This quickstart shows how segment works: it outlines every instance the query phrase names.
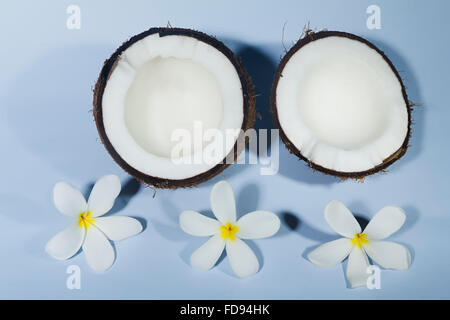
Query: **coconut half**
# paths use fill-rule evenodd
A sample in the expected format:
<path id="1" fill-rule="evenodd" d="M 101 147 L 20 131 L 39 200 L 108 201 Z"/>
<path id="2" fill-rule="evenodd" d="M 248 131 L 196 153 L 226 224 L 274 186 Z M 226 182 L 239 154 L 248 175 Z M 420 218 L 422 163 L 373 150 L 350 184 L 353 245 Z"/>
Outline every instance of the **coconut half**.
<path id="1" fill-rule="evenodd" d="M 189 133 L 194 139 L 199 138 L 195 133 L 196 127 L 200 124 L 202 131 L 212 129 L 226 137 L 230 130 L 235 132 L 252 127 L 255 119 L 255 106 L 253 86 L 246 71 L 231 50 L 218 40 L 198 31 L 178 28 L 152 28 L 147 31 L 133 37 L 118 48 L 116 52 L 105 62 L 94 90 L 94 116 L 99 134 L 104 145 L 115 161 L 126 171 L 140 181 L 161 188 L 190 187 L 212 178 L 226 168 L 230 163 L 224 159 L 236 159 L 239 153 L 245 146 L 245 141 L 236 137 L 223 141 L 223 155 L 215 161 L 174 161 L 173 150 L 177 143 L 173 135 L 178 130 Z M 200 160 L 202 154 L 208 147 L 208 141 L 201 140 L 200 144 L 194 143 L 188 154 L 182 152 L 182 156 Z"/>
<path id="2" fill-rule="evenodd" d="M 334 31 L 313 32 L 309 31 L 287 53 L 282 59 L 275 75 L 271 93 L 271 109 L 276 122 L 280 129 L 280 135 L 287 148 L 296 155 L 307 162 L 309 166 L 324 173 L 344 178 L 353 178 L 360 179 L 384 169 L 403 156 L 407 150 L 410 133 L 411 111 L 404 85 L 396 69 L 384 53 L 368 41 L 352 34 Z"/>

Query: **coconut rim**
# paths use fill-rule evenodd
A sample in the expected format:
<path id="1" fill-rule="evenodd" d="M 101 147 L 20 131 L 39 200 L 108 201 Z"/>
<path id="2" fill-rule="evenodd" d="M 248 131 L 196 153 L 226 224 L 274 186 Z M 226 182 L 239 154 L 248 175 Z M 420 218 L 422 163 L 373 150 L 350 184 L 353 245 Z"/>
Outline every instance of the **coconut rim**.
<path id="1" fill-rule="evenodd" d="M 249 75 L 239 58 L 222 42 L 216 38 L 199 31 L 184 28 L 162 27 L 154 27 L 132 37 L 121 45 L 104 63 L 97 81 L 94 88 L 93 103 L 93 114 L 97 129 L 102 143 L 116 163 L 124 170 L 139 181 L 157 188 L 164 188 L 173 189 L 181 187 L 192 187 L 208 180 L 214 177 L 228 167 L 231 163 L 226 163 L 225 159 L 230 159 L 232 154 L 235 162 L 242 149 L 243 150 L 249 138 L 242 139 L 238 138 L 228 155 L 212 168 L 195 176 L 184 179 L 168 179 L 159 177 L 151 176 L 139 171 L 127 163 L 118 153 L 110 141 L 106 133 L 103 120 L 102 103 L 104 90 L 111 74 L 114 70 L 123 52 L 132 45 L 150 35 L 157 34 L 161 37 L 173 35 L 191 37 L 203 42 L 213 47 L 224 55 L 233 65 L 239 77 L 242 88 L 243 100 L 243 120 L 241 128 L 244 132 L 253 126 L 256 115 L 254 87 Z"/>
<path id="2" fill-rule="evenodd" d="M 359 36 L 350 33 L 339 31 L 330 31 L 326 30 L 317 32 L 310 30 L 306 30 L 304 37 L 300 38 L 294 46 L 288 50 L 281 60 L 274 75 L 274 79 L 272 85 L 270 97 L 270 108 L 275 126 L 279 129 L 281 139 L 289 151 L 302 160 L 306 162 L 309 167 L 325 174 L 330 175 L 344 179 L 350 178 L 354 179 L 361 180 L 368 176 L 384 170 L 403 156 L 406 152 L 409 146 L 409 140 L 411 135 L 412 113 L 411 104 L 408 99 L 405 86 L 397 70 L 389 58 L 377 47 L 369 41 Z M 388 157 L 384 159 L 382 163 L 370 169 L 363 171 L 347 172 L 343 172 L 330 169 L 317 164 L 305 157 L 301 152 L 290 140 L 284 132 L 278 117 L 277 106 L 277 96 L 276 92 L 279 80 L 282 76 L 282 73 L 287 63 L 294 54 L 306 45 L 314 41 L 333 36 L 342 37 L 361 42 L 377 52 L 385 61 L 393 72 L 399 82 L 402 89 L 402 95 L 406 105 L 408 117 L 407 133 L 403 142 L 399 149 L 394 152 Z"/>

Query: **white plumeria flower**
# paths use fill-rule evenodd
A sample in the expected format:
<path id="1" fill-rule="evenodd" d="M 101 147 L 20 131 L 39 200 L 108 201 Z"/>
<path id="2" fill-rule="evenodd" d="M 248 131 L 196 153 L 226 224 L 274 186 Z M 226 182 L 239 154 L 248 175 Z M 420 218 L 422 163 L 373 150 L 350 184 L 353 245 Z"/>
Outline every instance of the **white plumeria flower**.
<path id="1" fill-rule="evenodd" d="M 325 219 L 333 230 L 344 237 L 330 242 L 325 243 L 320 246 L 308 254 L 308 259 L 317 266 L 324 267 L 332 266 L 341 262 L 348 256 L 348 260 L 346 276 L 351 288 L 362 286 L 366 286 L 367 280 L 369 275 L 368 270 L 369 265 L 368 256 L 375 262 L 383 268 L 399 270 L 405 270 L 409 268 L 411 261 L 410 251 L 404 246 L 397 243 L 383 240 L 391 235 L 401 228 L 406 218 L 404 211 L 400 207 L 388 206 L 383 208 L 372 218 L 362 233 L 361 227 L 353 215 L 345 205 L 339 201 L 333 200 L 326 207 L 324 211 Z"/>
<path id="2" fill-rule="evenodd" d="M 180 214 L 179 221 L 182 230 L 191 235 L 198 236 L 212 236 L 209 240 L 198 249 L 192 253 L 190 260 L 192 266 L 205 271 L 211 269 L 216 263 L 225 247 L 232 270 L 237 276 L 242 278 L 250 276 L 256 273 L 259 269 L 258 259 L 250 248 L 242 239 L 257 239 L 269 237 L 275 234 L 280 229 L 280 220 L 274 213 L 266 211 L 256 211 L 248 213 L 236 221 L 236 209 L 233 191 L 229 183 L 222 181 L 215 184 L 211 191 L 210 198 L 211 208 L 217 220 L 205 216 L 194 211 L 185 211 Z"/>
<path id="3" fill-rule="evenodd" d="M 99 272 L 105 271 L 113 264 L 115 255 L 114 250 L 109 240 L 118 241 L 142 232 L 142 224 L 134 218 L 122 216 L 100 217 L 108 212 L 113 207 L 115 199 L 120 194 L 121 186 L 119 178 L 114 175 L 106 175 L 99 179 L 94 186 L 87 202 L 79 190 L 65 182 L 60 182 L 55 185 L 53 191 L 53 199 L 55 207 L 63 214 L 71 218 L 72 222 L 68 227 L 49 240 L 45 248 L 46 252 L 54 258 L 60 260 L 64 260 L 70 258 L 82 247 L 88 263 L 91 268 Z"/>

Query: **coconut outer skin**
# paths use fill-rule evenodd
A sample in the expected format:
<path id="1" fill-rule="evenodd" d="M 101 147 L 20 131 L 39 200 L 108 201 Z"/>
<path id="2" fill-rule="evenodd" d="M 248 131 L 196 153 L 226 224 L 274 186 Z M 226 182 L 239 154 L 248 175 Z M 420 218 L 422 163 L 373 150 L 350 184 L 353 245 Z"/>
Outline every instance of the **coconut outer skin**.
<path id="1" fill-rule="evenodd" d="M 287 52 L 281 60 L 279 65 L 275 73 L 271 90 L 270 103 L 270 110 L 273 116 L 274 124 L 279 130 L 281 139 L 290 153 L 295 154 L 297 157 L 306 162 L 309 167 L 315 171 L 319 171 L 325 174 L 337 177 L 343 179 L 351 178 L 356 180 L 363 181 L 365 177 L 372 175 L 378 172 L 383 172 L 392 164 L 401 158 L 406 152 L 409 146 L 409 140 L 411 135 L 412 111 L 413 104 L 409 102 L 406 91 L 406 88 L 398 72 L 388 57 L 379 49 L 375 45 L 363 38 L 350 33 L 338 31 L 330 31 L 326 30 L 317 32 L 310 30 L 306 30 L 303 37 Z M 351 172 L 342 172 L 329 169 L 315 163 L 304 156 L 301 152 L 289 139 L 283 130 L 278 117 L 276 97 L 276 91 L 279 79 L 282 77 L 282 73 L 286 64 L 293 55 L 304 46 L 314 41 L 331 36 L 343 37 L 362 42 L 382 56 L 382 57 L 388 64 L 400 83 L 402 90 L 402 94 L 406 105 L 408 116 L 408 127 L 406 136 L 400 148 L 387 158 L 380 164 L 371 169 L 365 171 Z"/>
<path id="2" fill-rule="evenodd" d="M 177 180 L 161 178 L 148 175 L 137 170 L 128 164 L 116 151 L 110 141 L 105 131 L 102 112 L 102 99 L 105 88 L 110 75 L 113 72 L 122 53 L 134 43 L 150 35 L 158 33 L 160 37 L 174 35 L 191 37 L 210 45 L 225 55 L 235 68 L 238 74 L 241 84 L 243 92 L 243 110 L 244 114 L 243 123 L 241 129 L 244 131 L 253 127 L 256 115 L 254 87 L 249 75 L 243 66 L 241 61 L 235 55 L 227 46 L 217 39 L 202 32 L 190 29 L 166 27 L 155 27 L 132 37 L 124 43 L 105 61 L 94 89 L 93 102 L 93 113 L 97 129 L 103 145 L 114 160 L 122 169 L 142 183 L 159 188 L 171 189 L 191 187 L 195 186 L 212 178 L 220 173 L 230 165 L 225 162 L 226 157 L 218 164 L 209 170 L 198 175 L 189 178 Z M 231 154 L 235 162 L 247 143 L 248 137 L 243 141 L 237 140 L 232 150 L 228 156 L 231 160 Z"/>

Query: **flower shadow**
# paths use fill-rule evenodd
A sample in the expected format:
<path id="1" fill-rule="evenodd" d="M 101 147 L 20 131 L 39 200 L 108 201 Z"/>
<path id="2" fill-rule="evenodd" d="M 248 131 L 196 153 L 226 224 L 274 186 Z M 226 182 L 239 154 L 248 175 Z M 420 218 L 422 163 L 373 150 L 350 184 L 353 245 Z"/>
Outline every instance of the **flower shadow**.
<path id="1" fill-rule="evenodd" d="M 113 207 L 110 211 L 103 215 L 102 217 L 110 216 L 120 211 L 125 208 L 133 196 L 137 194 L 140 188 L 140 184 L 133 178 L 128 178 L 126 182 L 121 189 L 120 193 L 116 199 Z M 82 193 L 87 200 L 96 182 L 90 182 L 83 188 Z M 142 228 L 141 233 L 145 231 L 147 227 L 147 221 L 144 217 L 126 215 L 137 220 L 141 224 Z M 108 238 L 108 240 L 112 247 L 114 251 L 114 259 L 113 266 L 117 258 L 117 254 L 116 243 Z M 84 250 L 80 247 L 78 251 L 72 256 L 65 260 L 70 260 L 76 257 Z"/>
<path id="2" fill-rule="evenodd" d="M 13 223 L 27 228 L 27 237 L 23 239 L 24 250 L 27 254 L 40 259 L 47 259 L 48 255 L 44 251 L 46 242 L 60 230 L 55 229 L 55 225 L 67 226 L 67 219 L 55 209 L 50 206 L 45 206 L 24 196 L 6 194 L 0 196 L 0 214 L 2 219 L 2 223 L 5 223 L 4 219 Z M 17 237 L 17 231 L 10 230 L 2 230 L 3 236 Z M 48 223 L 50 221 L 53 223 Z"/>
<path id="3" fill-rule="evenodd" d="M 179 254 L 180 258 L 187 264 L 190 265 L 190 257 L 192 253 L 207 241 L 208 237 L 193 237 L 186 234 L 178 227 L 171 226 L 165 223 L 157 221 L 153 221 L 152 225 L 154 226 L 156 231 L 163 237 L 168 240 L 177 242 L 180 241 L 189 241 L 181 250 Z M 259 198 L 259 190 L 257 184 L 248 184 L 242 188 L 238 194 L 236 203 L 237 213 L 237 220 L 243 215 L 257 209 L 257 205 Z M 226 274 L 235 277 L 228 264 L 222 263 L 226 256 L 226 250 L 224 250 L 215 265 L 220 270 Z M 164 207 L 169 209 L 166 210 L 169 216 L 178 223 L 178 216 L 181 211 L 170 201 L 166 199 Z M 264 258 L 261 249 L 251 240 L 244 240 L 256 255 L 261 269 L 264 264 Z M 209 209 L 205 210 L 200 210 L 200 213 L 208 217 L 215 219 L 213 212 Z"/>
<path id="4" fill-rule="evenodd" d="M 108 214 L 114 214 L 120 211 L 126 207 L 131 199 L 138 194 L 141 188 L 141 185 L 136 179 L 129 177 L 123 186 L 120 193 L 115 202 L 113 207 Z"/>
<path id="5" fill-rule="evenodd" d="M 333 241 L 337 236 L 333 234 L 327 233 L 315 228 L 309 224 L 304 220 L 300 219 L 297 215 L 292 212 L 288 211 L 283 211 L 281 214 L 283 223 L 285 224 L 287 228 L 298 233 L 303 237 L 312 240 L 320 242 Z"/>
<path id="6" fill-rule="evenodd" d="M 172 242 L 186 242 L 186 244 L 179 253 L 179 256 L 183 262 L 190 266 L 190 257 L 192 253 L 204 244 L 210 237 L 197 237 L 189 235 L 182 231 L 178 224 L 178 216 L 182 211 L 177 209 L 171 202 L 165 199 L 165 207 L 171 208 L 167 210 L 168 214 L 174 221 L 174 223 L 169 224 L 156 220 L 152 220 L 152 224 L 157 233 L 165 239 Z M 211 210 L 200 210 L 199 213 L 210 218 L 216 219 Z M 226 256 L 226 252 L 224 249 L 214 267 L 219 266 Z"/>
<path id="7" fill-rule="evenodd" d="M 418 209 L 412 206 L 408 205 L 404 206 L 402 206 L 402 207 L 406 214 L 406 219 L 404 225 L 393 235 L 397 235 L 402 234 L 412 229 L 414 225 L 418 222 L 420 218 L 420 214 Z"/>
<path id="8" fill-rule="evenodd" d="M 282 211 L 280 215 L 281 215 L 282 219 L 281 220 L 286 229 L 292 232 L 297 232 L 301 236 L 308 239 L 313 240 L 318 242 L 318 244 L 306 248 L 301 255 L 303 258 L 307 260 L 307 254 L 318 246 L 324 242 L 332 241 L 338 238 L 338 236 L 324 232 L 320 230 L 315 228 L 309 224 L 305 221 L 301 219 L 294 213 L 290 211 Z"/>
<path id="9" fill-rule="evenodd" d="M 183 247 L 179 253 L 179 256 L 184 263 L 189 266 L 191 266 L 190 263 L 190 258 L 193 252 L 199 248 L 201 246 L 207 241 L 208 237 L 189 237 L 189 242 Z M 224 259 L 225 255 L 225 250 L 224 250 L 213 268 L 217 266 Z"/>
<path id="10" fill-rule="evenodd" d="M 251 183 L 241 188 L 238 194 L 236 202 L 237 214 L 237 219 L 248 213 L 249 213 L 258 209 L 258 205 L 260 194 L 260 190 L 257 184 Z M 260 269 L 262 269 L 264 262 L 264 258 L 261 250 L 257 244 L 252 240 L 244 240 L 252 250 L 255 254 L 259 262 Z"/>
<path id="11" fill-rule="evenodd" d="M 135 179 L 129 176 L 126 181 L 122 186 L 121 190 L 115 201 L 113 206 L 111 210 L 104 215 L 105 216 L 113 215 L 123 210 L 128 204 L 131 199 L 136 195 L 137 195 L 141 188 L 141 184 Z M 89 196 L 96 182 L 94 181 L 87 184 L 85 188 L 83 188 L 82 193 L 87 201 L 88 198 L 89 200 Z M 145 219 L 140 217 L 138 218 L 134 217 L 142 223 Z"/>
<path id="12" fill-rule="evenodd" d="M 194 238 L 196 239 L 199 237 L 194 237 L 189 235 L 185 233 L 177 226 L 164 223 L 158 220 L 152 219 L 152 225 L 154 229 L 160 236 L 169 241 L 174 242 L 185 242 L 190 240 Z"/>
<path id="13" fill-rule="evenodd" d="M 161 197 L 159 200 L 161 204 L 161 208 L 163 209 L 165 214 L 170 220 L 169 222 L 164 222 L 160 220 L 152 219 L 152 225 L 154 229 L 160 236 L 169 241 L 174 242 L 184 242 L 198 238 L 189 235 L 183 232 L 179 226 L 179 215 L 183 210 L 178 207 L 169 197 Z M 200 213 L 205 214 L 201 211 Z"/>
<path id="14" fill-rule="evenodd" d="M 164 210 L 165 216 L 168 216 L 173 223 L 178 226 L 178 222 L 179 216 L 180 214 L 183 210 L 176 205 L 172 200 L 171 198 L 167 197 L 161 197 L 157 200 L 159 200 L 161 204 L 161 208 Z"/>

